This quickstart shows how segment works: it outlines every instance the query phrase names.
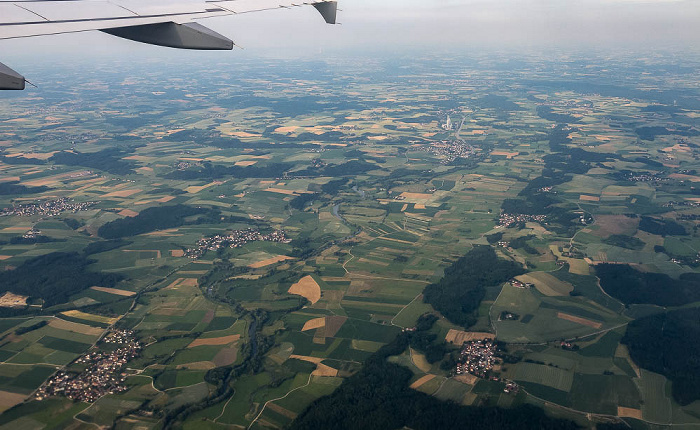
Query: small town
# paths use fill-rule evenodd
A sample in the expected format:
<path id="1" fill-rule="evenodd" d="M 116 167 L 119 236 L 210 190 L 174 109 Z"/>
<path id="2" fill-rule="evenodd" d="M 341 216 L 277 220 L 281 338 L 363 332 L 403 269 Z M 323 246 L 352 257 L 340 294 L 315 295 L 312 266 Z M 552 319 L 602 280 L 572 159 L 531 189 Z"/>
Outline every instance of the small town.
<path id="1" fill-rule="evenodd" d="M 460 353 L 459 362 L 456 367 L 456 375 L 467 373 L 486 379 L 488 373 L 498 361 L 495 356 L 497 347 L 493 338 L 473 341 L 465 342 Z"/>
<path id="2" fill-rule="evenodd" d="M 74 213 L 89 210 L 99 202 L 90 201 L 75 203 L 70 198 L 61 198 L 56 200 L 49 200 L 32 204 L 19 205 L 4 209 L 0 212 L 0 216 L 37 216 L 35 215 L 50 217 L 58 216 L 63 213 L 68 212 Z"/>
<path id="3" fill-rule="evenodd" d="M 103 339 L 104 343 L 119 345 L 116 349 L 110 352 L 94 350 L 85 354 L 72 363 L 88 365 L 82 372 L 78 373 L 61 370 L 44 383 L 36 392 L 35 397 L 38 401 L 51 396 L 64 396 L 72 400 L 87 402 L 93 402 L 105 395 L 121 392 L 127 389 L 124 384 L 126 376 L 122 369 L 129 360 L 137 357 L 142 347 L 134 336 L 134 332 L 130 330 L 114 330 Z"/>
<path id="4" fill-rule="evenodd" d="M 285 232 L 280 230 L 276 230 L 268 234 L 262 234 L 257 230 L 251 228 L 243 230 L 235 230 L 227 235 L 216 235 L 198 240 L 195 248 L 189 248 L 185 251 L 184 256 L 194 259 L 200 258 L 208 251 L 215 251 L 221 248 L 238 248 L 250 242 L 259 241 L 266 241 L 282 243 L 289 243 L 291 240 L 287 238 Z"/>
<path id="5" fill-rule="evenodd" d="M 425 151 L 435 155 L 443 157 L 440 164 L 448 164 L 460 158 L 469 158 L 473 156 L 475 152 L 474 147 L 460 140 L 455 141 L 442 141 L 436 142 L 424 147 Z"/>
<path id="6" fill-rule="evenodd" d="M 533 222 L 533 221 L 543 223 L 547 221 L 547 215 L 537 215 L 517 214 L 501 213 L 498 219 L 498 225 L 501 226 L 510 227 L 518 223 Z"/>

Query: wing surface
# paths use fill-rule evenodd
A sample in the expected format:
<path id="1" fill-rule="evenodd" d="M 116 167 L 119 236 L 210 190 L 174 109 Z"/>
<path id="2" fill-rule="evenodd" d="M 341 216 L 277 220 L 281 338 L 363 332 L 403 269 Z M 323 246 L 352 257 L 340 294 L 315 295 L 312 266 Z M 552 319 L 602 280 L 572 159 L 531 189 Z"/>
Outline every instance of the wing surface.
<path id="1" fill-rule="evenodd" d="M 185 49 L 210 50 L 231 50 L 234 45 L 232 41 L 195 21 L 211 17 L 223 16 L 310 5 L 315 7 L 327 23 L 336 24 L 337 0 L 212 0 L 208 1 L 180 0 L 0 0 L 0 40 L 45 35 L 98 30 L 123 38 L 150 44 Z M 0 90 L 24 90 L 26 79 L 0 62 Z"/>
<path id="2" fill-rule="evenodd" d="M 245 0 L 231 0 L 202 2 L 164 1 L 153 2 L 128 0 L 36 0 L 24 1 L 0 0 L 0 39 L 6 39 L 95 30 L 103 30 L 163 23 L 185 24 L 204 18 L 239 14 L 307 5 L 314 5 L 329 23 L 335 23 L 335 1 Z M 324 14 L 323 9 L 333 9 L 333 16 Z"/>

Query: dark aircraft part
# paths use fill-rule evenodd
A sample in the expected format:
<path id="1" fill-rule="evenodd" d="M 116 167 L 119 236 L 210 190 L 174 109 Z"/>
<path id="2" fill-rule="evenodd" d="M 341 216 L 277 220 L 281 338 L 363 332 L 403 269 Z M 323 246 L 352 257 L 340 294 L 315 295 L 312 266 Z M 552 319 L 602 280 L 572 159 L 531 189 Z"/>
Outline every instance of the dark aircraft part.
<path id="1" fill-rule="evenodd" d="M 198 23 L 177 24 L 172 22 L 107 29 L 101 31 L 119 37 L 139 42 L 155 45 L 182 49 L 205 50 L 232 50 L 234 45 L 231 40 Z"/>
<path id="2" fill-rule="evenodd" d="M 15 71 L 11 69 L 4 64 L 0 63 L 0 90 L 25 90 L 25 78 Z"/>
<path id="3" fill-rule="evenodd" d="M 319 12 L 323 17 L 327 24 L 336 24 L 337 10 L 337 1 L 329 1 L 322 3 L 314 4 L 314 6 Z"/>

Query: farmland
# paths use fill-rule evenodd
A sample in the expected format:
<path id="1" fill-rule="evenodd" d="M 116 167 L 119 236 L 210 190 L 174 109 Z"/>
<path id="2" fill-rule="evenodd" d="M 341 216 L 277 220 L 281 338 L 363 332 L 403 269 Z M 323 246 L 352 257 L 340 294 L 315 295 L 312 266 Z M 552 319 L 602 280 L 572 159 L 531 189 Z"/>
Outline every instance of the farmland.
<path id="1" fill-rule="evenodd" d="M 530 59 L 517 70 L 503 71 L 498 58 L 478 57 L 376 63 L 370 58 L 336 67 L 318 62 L 240 59 L 210 66 L 187 65 L 202 81 L 185 83 L 173 70 L 139 66 L 163 88 L 153 91 L 150 78 L 131 81 L 120 75 L 118 65 L 94 66 L 92 84 L 11 96 L 0 107 L 0 296 L 0 424 L 29 428 L 110 426 L 117 428 L 304 428 L 343 415 L 342 394 L 369 406 L 361 378 L 387 382 L 390 391 L 376 390 L 389 403 L 397 395 L 415 404 L 481 420 L 479 406 L 496 406 L 504 418 L 556 426 L 624 421 L 644 430 L 658 425 L 698 425 L 699 398 L 677 382 L 688 368 L 669 373 L 639 352 L 647 350 L 627 330 L 682 308 L 697 308 L 700 202 L 696 196 L 699 149 L 697 91 L 689 74 L 668 71 L 668 75 L 641 73 L 636 57 L 577 59 L 595 68 L 598 60 L 626 73 L 599 72 L 616 87 L 600 85 L 567 63 Z M 85 357 L 108 356 L 120 347 L 107 341 L 118 329 L 132 333 L 140 348 L 120 369 L 120 389 L 74 403 L 60 394 L 37 400 L 36 391 L 54 375 L 79 375 L 90 367 Z M 477 375 L 455 372 L 463 343 L 494 338 L 495 361 Z M 418 416 L 398 421 L 385 411 L 376 415 L 392 425 L 422 425 Z M 585 86 L 558 79 L 565 72 L 583 80 Z M 681 292 L 669 299 L 660 284 Z M 46 69 L 39 74 L 50 82 L 56 74 Z M 662 58 L 643 60 L 663 68 Z M 216 83 L 225 74 L 231 86 Z"/>

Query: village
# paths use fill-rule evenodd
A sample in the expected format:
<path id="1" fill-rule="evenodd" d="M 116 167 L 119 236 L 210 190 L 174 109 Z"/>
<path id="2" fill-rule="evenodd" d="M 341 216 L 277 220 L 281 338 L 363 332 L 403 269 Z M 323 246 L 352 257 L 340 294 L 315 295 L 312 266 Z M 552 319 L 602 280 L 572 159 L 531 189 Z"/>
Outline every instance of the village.
<path id="1" fill-rule="evenodd" d="M 442 141 L 436 142 L 424 147 L 425 151 L 437 156 L 443 157 L 440 164 L 449 164 L 460 158 L 469 158 L 473 156 L 475 152 L 474 147 L 461 140 L 455 141 Z"/>
<path id="2" fill-rule="evenodd" d="M 19 205 L 4 209 L 0 212 L 0 216 L 35 216 L 35 215 L 51 217 L 57 216 L 65 212 L 69 212 L 74 213 L 88 210 L 100 202 L 89 201 L 85 202 L 73 203 L 72 199 L 66 197 L 55 200 L 49 200 L 38 203 L 32 204 Z"/>
<path id="3" fill-rule="evenodd" d="M 456 375 L 467 373 L 483 378 L 487 378 L 489 372 L 497 362 L 496 353 L 497 347 L 496 342 L 492 339 L 484 339 L 465 342 L 460 353 L 459 361 L 456 367 Z"/>
<path id="4" fill-rule="evenodd" d="M 497 222 L 499 226 L 503 226 L 507 228 L 512 226 L 518 223 L 535 222 L 543 223 L 547 221 L 547 215 L 537 215 L 517 214 L 501 213 L 499 217 Z"/>
<path id="5" fill-rule="evenodd" d="M 105 395 L 121 392 L 127 389 L 124 383 L 126 376 L 122 369 L 129 360 L 137 357 L 143 346 L 134 338 L 134 332 L 130 330 L 114 330 L 103 339 L 104 343 L 115 345 L 118 347 L 109 352 L 93 349 L 76 360 L 71 364 L 88 365 L 83 371 L 78 373 L 63 370 L 59 371 L 45 382 L 36 392 L 35 399 L 40 400 L 52 396 L 64 396 L 72 400 L 87 402 L 93 402 Z"/>
<path id="6" fill-rule="evenodd" d="M 194 259 L 200 258 L 208 251 L 215 251 L 221 248 L 229 247 L 230 248 L 238 248 L 250 242 L 259 241 L 266 241 L 282 243 L 289 243 L 291 240 L 287 238 L 285 232 L 280 230 L 276 230 L 268 234 L 263 234 L 252 228 L 241 230 L 235 230 L 227 235 L 217 235 L 198 240 L 195 248 L 189 248 L 185 251 L 184 256 Z"/>

